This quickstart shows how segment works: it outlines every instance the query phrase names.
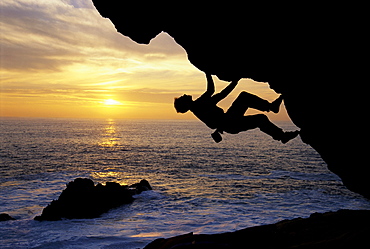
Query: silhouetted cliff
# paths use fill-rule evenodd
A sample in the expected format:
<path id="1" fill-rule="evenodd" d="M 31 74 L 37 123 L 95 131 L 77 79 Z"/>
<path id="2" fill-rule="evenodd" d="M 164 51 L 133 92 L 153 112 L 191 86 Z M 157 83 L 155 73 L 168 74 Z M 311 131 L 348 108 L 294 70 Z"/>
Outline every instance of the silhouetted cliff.
<path id="1" fill-rule="evenodd" d="M 212 249 L 253 248 L 286 249 L 290 248 L 301 249 L 352 248 L 361 248 L 368 243 L 368 236 L 370 229 L 368 225 L 370 220 L 370 211 L 366 210 L 340 210 L 336 212 L 330 212 L 322 214 L 316 213 L 312 214 L 309 218 L 298 218 L 291 220 L 285 220 L 274 224 L 252 227 L 232 232 L 217 234 L 196 234 L 190 233 L 166 239 L 161 238 L 154 241 L 147 245 L 144 249 L 162 249 L 177 248 L 186 249 L 207 248 Z"/>
<path id="2" fill-rule="evenodd" d="M 363 11 L 365 6 L 349 6 L 348 2 L 343 5 L 310 5 L 306 3 L 296 3 L 284 6 L 281 2 L 272 4 L 264 2 L 260 5 L 253 3 L 214 3 L 208 6 L 174 2 L 170 5 L 156 2 L 146 3 L 135 1 L 120 3 L 92 0 L 102 16 L 110 18 L 119 32 L 139 43 L 147 43 L 162 31 L 167 32 L 186 50 L 190 62 L 199 69 L 218 76 L 221 80 L 230 80 L 237 77 L 251 78 L 257 81 L 266 82 L 278 93 L 282 93 L 289 116 L 296 125 L 301 128 L 302 140 L 317 150 L 328 165 L 330 170 L 340 176 L 348 188 L 370 198 L 370 182 L 368 178 L 369 168 L 365 149 L 368 142 L 368 129 L 365 125 L 367 116 L 365 110 L 368 105 L 364 103 L 368 53 L 367 16 Z"/>

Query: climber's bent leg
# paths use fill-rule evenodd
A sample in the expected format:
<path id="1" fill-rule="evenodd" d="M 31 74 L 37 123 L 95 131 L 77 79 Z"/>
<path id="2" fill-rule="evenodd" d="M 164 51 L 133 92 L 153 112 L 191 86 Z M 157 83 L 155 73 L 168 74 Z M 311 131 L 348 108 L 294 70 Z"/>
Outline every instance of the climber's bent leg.
<path id="1" fill-rule="evenodd" d="M 235 117 L 239 116 L 240 117 L 244 115 L 248 108 L 253 108 L 262 111 L 270 111 L 270 104 L 268 101 L 261 98 L 253 94 L 244 91 L 239 94 L 239 95 L 232 104 L 230 108 L 228 109 L 226 113 L 230 115 Z"/>

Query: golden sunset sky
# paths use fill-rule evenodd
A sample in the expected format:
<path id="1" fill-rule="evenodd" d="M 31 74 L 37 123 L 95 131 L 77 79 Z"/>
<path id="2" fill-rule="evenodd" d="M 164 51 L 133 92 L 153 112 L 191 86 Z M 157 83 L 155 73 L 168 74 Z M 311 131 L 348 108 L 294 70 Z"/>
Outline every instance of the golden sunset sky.
<path id="1" fill-rule="evenodd" d="M 125 118 L 156 119 L 194 119 L 191 113 L 177 114 L 173 107 L 173 98 L 186 93 L 197 97 L 205 90 L 206 84 L 204 73 L 195 68 L 187 59 L 186 52 L 167 33 L 161 33 L 147 45 L 140 45 L 117 32 L 111 21 L 100 16 L 90 0 L 1 0 L 0 5 L 0 49 L 1 55 L 0 82 L 0 117 L 62 117 L 85 118 Z M 236 96 L 243 90 L 256 94 L 271 101 L 279 96 L 265 83 L 255 82 L 250 79 L 243 79 L 229 97 L 220 103 L 221 107 L 227 109 Z M 286 120 L 287 116 L 284 108 L 279 114 L 268 114 L 271 120 Z M 214 76 L 217 92 L 228 84 Z"/>

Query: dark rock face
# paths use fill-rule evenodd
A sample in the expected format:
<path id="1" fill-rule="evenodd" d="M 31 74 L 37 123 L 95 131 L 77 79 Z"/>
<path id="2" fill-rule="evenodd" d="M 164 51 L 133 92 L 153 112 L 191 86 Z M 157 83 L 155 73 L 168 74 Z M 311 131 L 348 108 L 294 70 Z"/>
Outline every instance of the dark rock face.
<path id="1" fill-rule="evenodd" d="M 332 248 L 360 248 L 368 243 L 368 235 L 370 231 L 369 223 L 370 221 L 370 210 L 341 210 L 337 212 L 331 212 L 322 214 L 316 213 L 305 219 L 299 218 L 291 220 L 285 220 L 275 224 L 253 227 L 233 232 L 211 235 L 193 235 L 192 233 L 166 239 L 157 239 L 146 246 L 145 249 L 157 249 L 180 248 L 184 249 L 207 248 L 223 248 L 227 249 L 236 248 L 263 248 L 278 249 L 291 248 L 303 249 Z"/>
<path id="2" fill-rule="evenodd" d="M 1 221 L 16 220 L 14 218 L 9 215 L 5 213 L 1 213 L 0 216 L 0 221 Z"/>
<path id="3" fill-rule="evenodd" d="M 107 182 L 105 186 L 99 183 L 96 186 L 92 180 L 85 178 L 78 178 L 67 184 L 67 188 L 63 191 L 57 200 L 53 200 L 48 206 L 44 208 L 41 216 L 35 217 L 35 220 L 51 220 L 49 221 L 59 220 L 63 218 L 70 219 L 78 219 L 95 218 L 106 212 L 110 209 L 118 207 L 124 204 L 128 204 L 134 201 L 133 195 L 138 194 L 144 191 L 152 189 L 148 181 L 143 180 L 136 184 L 129 186 L 122 186 L 118 183 L 112 182 Z"/>
<path id="4" fill-rule="evenodd" d="M 360 11 L 366 6 L 338 5 L 310 5 L 303 3 L 290 4 L 285 6 L 281 2 L 260 4 L 252 2 L 229 3 L 207 5 L 173 4 L 153 2 L 145 5 L 137 1 L 126 2 L 124 6 L 119 3 L 108 2 L 101 0 L 92 0 L 102 16 L 110 18 L 118 31 L 139 43 L 147 43 L 163 30 L 174 38 L 187 52 L 189 61 L 200 70 L 216 75 L 223 80 L 231 80 L 238 77 L 251 78 L 257 81 L 268 82 L 271 88 L 282 94 L 289 116 L 296 125 L 301 128 L 301 139 L 318 151 L 327 164 L 330 170 L 340 176 L 348 188 L 369 198 L 370 192 L 369 170 L 365 148 L 369 130 L 365 126 L 367 117 L 366 112 L 368 105 L 364 103 L 364 81 L 367 77 L 367 59 L 369 54 L 367 28 L 366 14 Z"/>

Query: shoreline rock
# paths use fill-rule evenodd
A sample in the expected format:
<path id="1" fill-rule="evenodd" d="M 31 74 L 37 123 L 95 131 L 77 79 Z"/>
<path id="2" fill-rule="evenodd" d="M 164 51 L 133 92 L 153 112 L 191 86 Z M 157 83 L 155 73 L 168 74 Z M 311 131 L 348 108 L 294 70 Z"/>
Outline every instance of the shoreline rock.
<path id="1" fill-rule="evenodd" d="M 46 220 L 51 221 L 61 220 L 62 218 L 69 219 L 81 219 L 96 218 L 113 208 L 119 207 L 124 204 L 128 204 L 134 201 L 133 195 L 142 193 L 142 191 L 151 190 L 152 188 L 147 180 L 142 180 L 138 183 L 128 186 L 113 182 L 106 182 L 105 186 L 100 183 L 94 186 L 94 182 L 90 179 L 84 178 L 78 178 L 73 181 L 68 183 L 66 188 L 61 194 L 57 200 L 53 200 L 48 206 L 44 208 L 41 215 L 34 218 L 35 220 L 42 221 Z"/>
<path id="2" fill-rule="evenodd" d="M 15 218 L 11 217 L 9 214 L 5 213 L 1 213 L 0 216 L 0 221 L 4 221 L 15 220 Z"/>
<path id="3" fill-rule="evenodd" d="M 211 248 L 225 249 L 234 248 L 268 248 L 273 249 L 277 248 L 281 249 L 286 248 L 306 249 L 329 248 L 361 248 L 368 243 L 368 236 L 370 233 L 370 210 L 340 210 L 335 212 L 319 213 L 314 213 L 308 218 L 298 218 L 290 220 L 284 220 L 274 224 L 252 227 L 232 232 L 217 234 L 203 234 L 195 235 L 191 233 L 178 236 L 166 239 L 161 238 L 155 240 L 147 245 L 144 249 L 163 249 L 176 248 L 180 249 Z"/>

